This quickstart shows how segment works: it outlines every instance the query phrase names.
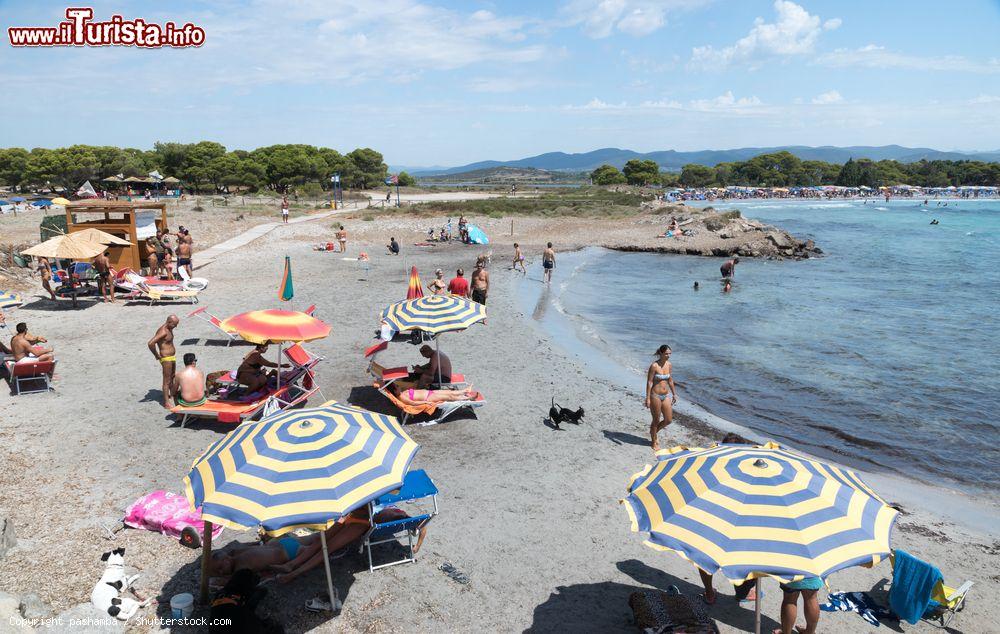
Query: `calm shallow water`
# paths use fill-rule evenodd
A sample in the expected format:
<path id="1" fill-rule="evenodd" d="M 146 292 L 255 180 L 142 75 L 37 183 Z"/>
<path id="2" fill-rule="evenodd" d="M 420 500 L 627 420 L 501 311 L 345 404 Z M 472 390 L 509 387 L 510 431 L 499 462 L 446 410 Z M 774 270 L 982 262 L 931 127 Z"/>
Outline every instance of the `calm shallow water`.
<path id="1" fill-rule="evenodd" d="M 675 374 L 682 395 L 714 414 L 811 453 L 835 458 L 868 469 L 879 466 L 926 480 L 945 479 L 986 489 L 1000 485 L 999 348 L 996 337 L 997 312 L 1000 307 L 1000 201 L 950 201 L 947 208 L 912 200 L 887 203 L 766 201 L 719 205 L 783 227 L 800 236 L 813 238 L 828 255 L 808 261 L 741 261 L 731 294 L 720 293 L 718 269 L 722 259 L 609 252 L 597 248 L 562 256 L 555 283 L 544 299 L 592 346 L 632 372 L 637 390 L 641 389 L 651 352 L 664 341 L 672 346 Z M 702 290 L 691 290 L 696 279 Z"/>

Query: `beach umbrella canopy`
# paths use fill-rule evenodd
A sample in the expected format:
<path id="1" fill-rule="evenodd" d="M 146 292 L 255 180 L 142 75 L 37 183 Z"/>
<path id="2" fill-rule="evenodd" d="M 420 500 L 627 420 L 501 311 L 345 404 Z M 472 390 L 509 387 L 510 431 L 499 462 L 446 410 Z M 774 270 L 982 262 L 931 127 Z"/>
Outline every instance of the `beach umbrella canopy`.
<path id="1" fill-rule="evenodd" d="M 130 246 L 132 243 L 127 240 L 118 237 L 98 229 L 91 227 L 71 234 L 89 241 L 107 245 Z"/>
<path id="2" fill-rule="evenodd" d="M 631 517 L 633 531 L 649 533 L 648 545 L 659 550 L 674 551 L 711 575 L 720 570 L 733 584 L 757 578 L 757 633 L 760 629 L 760 577 L 769 575 L 787 583 L 809 577 L 824 578 L 838 570 L 857 565 L 873 566 L 889 555 L 891 531 L 898 515 L 852 471 L 791 453 L 772 443 L 761 446 L 728 444 L 705 449 L 674 448 L 658 452 L 659 462 L 633 476 L 624 504 Z"/>
<path id="3" fill-rule="evenodd" d="M 9 201 L 6 200 L 0 199 L 0 205 L 6 205 L 10 204 Z"/>
<path id="4" fill-rule="evenodd" d="M 786 582 L 814 576 L 823 578 L 843 568 L 859 565 L 874 565 L 890 554 L 889 537 L 898 512 L 889 506 L 852 471 L 798 455 L 770 443 L 764 446 L 720 445 L 707 449 L 674 448 L 659 452 L 660 462 L 633 476 L 625 506 L 630 512 L 634 531 L 649 533 L 647 544 L 656 549 L 674 551 L 708 573 L 720 571 L 733 583 L 768 575 Z"/>
<path id="5" fill-rule="evenodd" d="M 344 516 L 382 494 L 399 488 L 419 446 L 406 433 L 394 418 L 329 400 L 320 407 L 284 411 L 256 422 L 243 424 L 212 445 L 195 461 L 184 480 L 186 496 L 193 509 L 201 508 L 201 517 L 206 522 L 202 561 L 201 600 L 208 599 L 208 565 L 211 547 L 211 522 L 244 530 L 259 525 L 274 537 L 301 527 L 319 529 L 331 608 L 336 609 L 336 595 L 333 585 L 324 530 Z"/>
<path id="6" fill-rule="evenodd" d="M 20 295 L 9 291 L 0 291 L 0 309 L 8 309 L 17 307 L 23 304 L 23 301 Z"/>
<path id="7" fill-rule="evenodd" d="M 424 296 L 420 279 L 416 267 L 412 266 L 408 285 L 408 289 L 406 299 L 409 300 L 420 298 Z"/>
<path id="8" fill-rule="evenodd" d="M 270 343 L 303 342 L 323 338 L 329 335 L 331 326 L 322 321 L 303 312 L 271 309 L 246 312 L 236 315 L 223 321 L 220 326 L 224 331 L 238 333 L 243 339 L 256 344 Z"/>
<path id="9" fill-rule="evenodd" d="M 39 207 L 48 207 L 52 205 L 52 201 L 45 199 L 41 199 L 35 201 L 31 203 L 32 206 Z"/>
<path id="10" fill-rule="evenodd" d="M 195 461 L 184 480 L 187 497 L 193 508 L 201 507 L 203 520 L 240 529 L 262 526 L 269 534 L 277 536 L 300 527 L 325 529 L 340 518 L 377 497 L 400 486 L 419 445 L 413 441 L 394 418 L 330 400 L 320 407 L 286 410 L 258 421 L 245 423 L 214 443 Z"/>
<path id="11" fill-rule="evenodd" d="M 67 198 L 59 197 L 54 199 L 50 202 L 54 205 L 65 205 L 70 204 L 71 200 L 70 202 Z"/>
<path id="12" fill-rule="evenodd" d="M 21 252 L 22 254 L 31 256 L 64 259 L 76 259 L 83 260 L 93 258 L 105 250 L 105 245 L 80 237 L 74 234 L 56 236 Z"/>
<path id="13" fill-rule="evenodd" d="M 486 318 L 485 306 L 463 297 L 447 295 L 433 295 L 397 302 L 384 309 L 381 317 L 391 329 L 397 332 L 418 330 L 434 335 L 445 332 L 463 330 Z"/>
<path id="14" fill-rule="evenodd" d="M 13 202 L 24 202 L 25 198 L 18 196 L 16 196 L 9 199 Z"/>

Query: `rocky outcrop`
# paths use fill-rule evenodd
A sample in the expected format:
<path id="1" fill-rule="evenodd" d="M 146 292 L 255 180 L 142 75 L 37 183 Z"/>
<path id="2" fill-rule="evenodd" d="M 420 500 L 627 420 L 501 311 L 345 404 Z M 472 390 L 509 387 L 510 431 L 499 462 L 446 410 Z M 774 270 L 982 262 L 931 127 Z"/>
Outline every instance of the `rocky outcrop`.
<path id="1" fill-rule="evenodd" d="M 803 259 L 822 255 L 821 251 L 812 240 L 802 240 L 781 229 L 753 219 L 744 218 L 738 210 L 719 212 L 710 207 L 702 209 L 689 208 L 682 205 L 647 205 L 646 209 L 654 215 L 634 219 L 624 227 L 609 232 L 603 246 L 619 251 L 670 253 L 703 256 L 728 257 L 734 256 L 776 259 Z M 674 218 L 680 226 L 680 235 L 665 237 L 651 237 L 663 234 Z"/>

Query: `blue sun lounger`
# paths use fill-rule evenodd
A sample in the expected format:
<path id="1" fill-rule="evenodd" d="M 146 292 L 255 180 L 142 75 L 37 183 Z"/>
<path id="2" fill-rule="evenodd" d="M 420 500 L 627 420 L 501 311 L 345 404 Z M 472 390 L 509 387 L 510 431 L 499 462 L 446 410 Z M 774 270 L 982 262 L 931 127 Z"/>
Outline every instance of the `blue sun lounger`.
<path id="1" fill-rule="evenodd" d="M 378 569 L 416 561 L 414 549 L 414 537 L 438 514 L 437 495 L 439 490 L 424 470 L 412 470 L 405 475 L 403 485 L 398 489 L 383 495 L 370 502 L 371 527 L 363 539 L 361 549 L 367 551 L 370 573 Z M 375 522 L 375 507 L 395 506 L 401 503 L 410 503 L 430 498 L 434 509 L 430 512 L 384 522 Z M 374 565 L 372 554 L 372 547 L 380 544 L 396 542 L 405 535 L 407 541 L 406 554 L 402 559 Z"/>

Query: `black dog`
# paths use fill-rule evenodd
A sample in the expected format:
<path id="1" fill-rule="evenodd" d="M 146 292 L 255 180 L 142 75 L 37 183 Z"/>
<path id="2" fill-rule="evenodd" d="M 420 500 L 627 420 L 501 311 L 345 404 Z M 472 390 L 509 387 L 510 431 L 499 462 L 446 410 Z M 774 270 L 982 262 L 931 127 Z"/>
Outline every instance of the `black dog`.
<path id="1" fill-rule="evenodd" d="M 284 628 L 279 624 L 269 619 L 262 619 L 255 613 L 257 606 L 267 593 L 266 588 L 257 587 L 260 580 L 256 572 L 249 569 L 240 569 L 235 572 L 213 601 L 210 614 L 212 621 L 208 632 L 230 632 L 235 631 L 251 634 L 284 634 Z"/>
<path id="2" fill-rule="evenodd" d="M 579 425 L 585 413 L 582 407 L 575 411 L 556 405 L 553 396 L 549 413 L 549 419 L 553 424 L 556 429 L 561 429 L 559 424 L 566 422 Z"/>

